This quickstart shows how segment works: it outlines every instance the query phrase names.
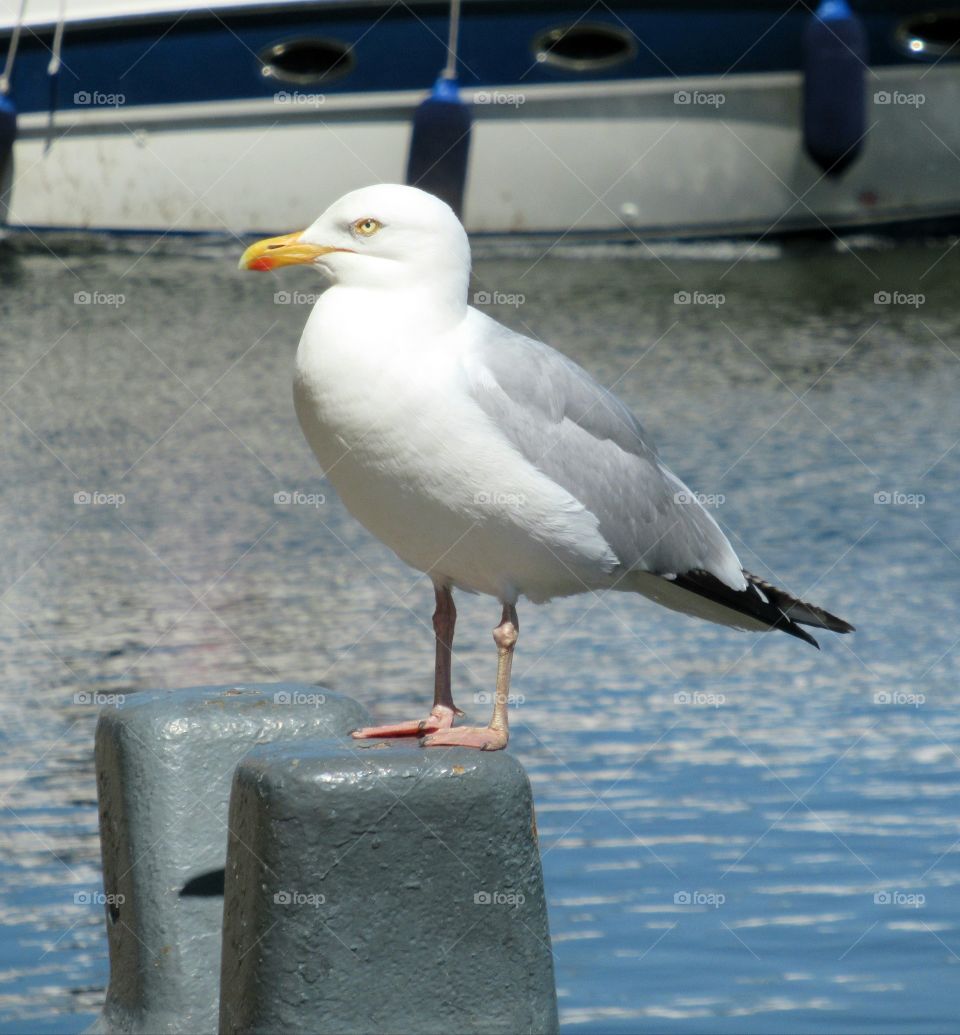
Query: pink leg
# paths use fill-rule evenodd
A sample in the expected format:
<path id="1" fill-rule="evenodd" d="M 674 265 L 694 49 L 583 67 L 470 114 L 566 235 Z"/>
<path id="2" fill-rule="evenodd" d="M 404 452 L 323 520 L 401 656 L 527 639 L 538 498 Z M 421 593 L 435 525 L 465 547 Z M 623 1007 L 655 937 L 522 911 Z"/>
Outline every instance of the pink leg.
<path id="1" fill-rule="evenodd" d="M 433 621 L 436 638 L 435 688 L 433 708 L 428 716 L 423 719 L 372 727 L 365 727 L 351 733 L 354 738 L 359 739 L 418 736 L 452 728 L 455 717 L 460 714 L 453 701 L 451 687 L 452 646 L 456 617 L 456 611 L 452 595 L 448 587 L 435 587 L 436 605 Z"/>
<path id="2" fill-rule="evenodd" d="M 519 632 L 519 624 L 515 607 L 510 604 L 504 604 L 501 621 L 493 634 L 498 651 L 498 667 L 494 709 L 490 724 L 486 727 L 463 727 L 442 730 L 423 738 L 424 747 L 447 746 L 463 746 L 486 750 L 501 750 L 508 744 L 508 714 L 507 709 L 513 653 Z"/>

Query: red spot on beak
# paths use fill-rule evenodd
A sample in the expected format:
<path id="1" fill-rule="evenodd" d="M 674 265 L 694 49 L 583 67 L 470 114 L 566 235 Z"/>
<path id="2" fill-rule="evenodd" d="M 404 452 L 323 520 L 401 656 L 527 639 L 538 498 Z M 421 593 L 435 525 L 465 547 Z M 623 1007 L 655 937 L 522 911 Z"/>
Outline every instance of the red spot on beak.
<path id="1" fill-rule="evenodd" d="M 262 271 L 268 271 L 274 268 L 274 261 L 265 255 L 254 260 L 247 268 L 251 270 Z"/>

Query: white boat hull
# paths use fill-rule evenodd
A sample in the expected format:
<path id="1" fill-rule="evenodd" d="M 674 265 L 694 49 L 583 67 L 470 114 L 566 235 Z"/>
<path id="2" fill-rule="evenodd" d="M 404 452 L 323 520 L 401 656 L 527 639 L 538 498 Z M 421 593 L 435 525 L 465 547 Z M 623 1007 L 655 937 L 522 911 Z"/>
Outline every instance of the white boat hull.
<path id="1" fill-rule="evenodd" d="M 471 232 L 595 233 L 652 236 L 747 234 L 891 223 L 960 214 L 960 69 L 946 65 L 935 67 L 898 66 L 870 71 L 868 132 L 861 157 L 839 178 L 828 178 L 803 152 L 800 130 L 801 82 L 795 73 L 491 89 L 463 95 L 475 101 L 465 219 Z M 403 181 L 412 113 L 423 94 L 295 95 L 291 99 L 143 108 L 109 107 L 21 117 L 8 219 L 13 227 L 252 233 L 306 226 L 331 199 L 366 183 Z M 685 91 L 691 103 L 676 101 Z"/>

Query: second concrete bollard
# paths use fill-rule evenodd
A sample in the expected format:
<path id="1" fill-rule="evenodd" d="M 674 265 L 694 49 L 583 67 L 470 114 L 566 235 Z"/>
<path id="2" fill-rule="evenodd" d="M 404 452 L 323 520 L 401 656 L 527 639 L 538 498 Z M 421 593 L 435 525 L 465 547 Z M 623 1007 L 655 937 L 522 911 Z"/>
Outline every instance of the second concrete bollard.
<path id="1" fill-rule="evenodd" d="M 314 742 L 266 745 L 249 753 L 237 768 L 231 800 L 224 914 L 220 1030 L 227 1035 L 286 1032 L 335 1033 L 550 1033 L 558 1030 L 552 958 L 530 787 L 525 772 L 511 755 L 458 749 L 425 750 L 404 742 Z"/>

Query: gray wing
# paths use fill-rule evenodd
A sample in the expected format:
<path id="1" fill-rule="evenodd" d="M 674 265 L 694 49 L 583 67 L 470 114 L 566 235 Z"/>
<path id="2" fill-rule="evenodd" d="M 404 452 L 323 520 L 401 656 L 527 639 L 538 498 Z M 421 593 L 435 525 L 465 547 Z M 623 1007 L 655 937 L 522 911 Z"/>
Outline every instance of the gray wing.
<path id="1" fill-rule="evenodd" d="M 625 569 L 672 576 L 695 570 L 709 572 L 736 591 L 746 586 L 739 561 L 724 534 L 686 486 L 660 462 L 654 446 L 631 411 L 575 363 L 544 344 L 517 334 L 475 310 L 472 314 L 477 331 L 464 359 L 469 391 L 490 420 L 528 461 L 564 488 L 598 518 L 599 529 Z"/>

